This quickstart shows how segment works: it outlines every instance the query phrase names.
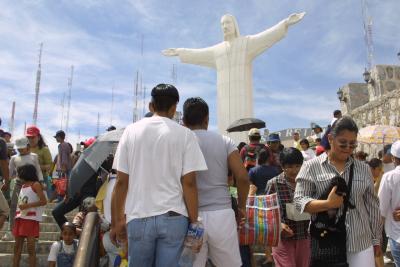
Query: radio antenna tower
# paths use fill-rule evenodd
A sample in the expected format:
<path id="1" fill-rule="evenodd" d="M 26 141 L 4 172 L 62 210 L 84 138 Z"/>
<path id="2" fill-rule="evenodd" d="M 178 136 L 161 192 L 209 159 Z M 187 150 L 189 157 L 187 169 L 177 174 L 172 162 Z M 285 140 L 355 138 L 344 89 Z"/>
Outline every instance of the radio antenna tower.
<path id="1" fill-rule="evenodd" d="M 176 64 L 173 64 L 172 67 L 172 71 L 171 76 L 173 85 L 176 85 L 177 81 L 177 69 Z"/>
<path id="2" fill-rule="evenodd" d="M 9 130 L 12 136 L 13 134 L 14 136 L 14 132 L 15 118 L 15 111 L 16 103 L 17 102 L 13 101 L 12 106 L 11 116 L 9 126 Z"/>
<path id="3" fill-rule="evenodd" d="M 72 85 L 73 77 L 74 67 L 72 64 L 71 68 L 71 72 L 70 76 L 68 80 L 68 88 L 67 105 L 67 116 L 66 121 L 65 132 L 68 133 L 69 129 L 70 110 L 71 105 L 71 101 Z"/>
<path id="4" fill-rule="evenodd" d="M 138 112 L 137 114 L 138 108 L 137 110 L 138 105 L 138 101 L 139 79 L 139 71 L 136 72 L 136 73 L 134 89 L 134 100 L 135 104 L 133 110 L 133 122 L 136 122 L 138 119 Z"/>
<path id="5" fill-rule="evenodd" d="M 35 125 L 37 124 L 38 112 L 38 104 L 40 88 L 41 72 L 41 59 L 42 55 L 43 43 L 40 43 L 39 56 L 37 73 L 36 74 L 35 94 L 35 102 L 33 116 L 33 125 Z"/>
<path id="6" fill-rule="evenodd" d="M 143 89 L 143 103 L 142 112 L 142 116 L 144 117 L 146 113 L 146 99 L 145 101 L 146 95 L 146 86 L 144 86 Z"/>
<path id="7" fill-rule="evenodd" d="M 60 130 L 63 130 L 64 115 L 65 107 L 65 98 L 66 96 L 65 91 L 62 96 L 61 103 L 60 101 L 61 109 L 61 113 L 60 126 Z"/>
<path id="8" fill-rule="evenodd" d="M 369 12 L 367 0 L 361 0 L 362 8 L 363 25 L 364 31 L 364 37 L 367 50 L 367 67 L 370 71 L 374 63 L 374 47 L 373 43 L 372 26 L 372 17 Z"/>
<path id="9" fill-rule="evenodd" d="M 111 92 L 111 102 L 110 117 L 110 125 L 114 124 L 113 123 L 113 118 L 114 102 L 114 84 L 113 84 Z"/>
<path id="10" fill-rule="evenodd" d="M 97 135 L 95 136 L 99 136 L 100 132 L 100 113 L 98 113 L 97 116 Z"/>

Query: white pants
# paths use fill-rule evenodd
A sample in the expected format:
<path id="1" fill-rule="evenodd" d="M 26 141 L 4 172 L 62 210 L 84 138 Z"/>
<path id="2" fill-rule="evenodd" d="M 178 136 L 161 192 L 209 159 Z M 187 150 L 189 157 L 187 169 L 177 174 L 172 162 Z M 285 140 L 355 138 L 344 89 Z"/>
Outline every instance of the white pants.
<path id="1" fill-rule="evenodd" d="M 192 267 L 204 267 L 208 258 L 210 258 L 214 265 L 221 267 L 240 267 L 242 264 L 240 255 L 237 229 L 237 225 L 233 209 L 223 209 L 225 210 L 207 211 L 199 211 L 199 215 L 202 219 L 203 224 L 205 229 L 203 239 L 203 244 L 200 252 L 196 256 Z"/>
<path id="2" fill-rule="evenodd" d="M 375 264 L 373 247 L 372 246 L 364 250 L 356 253 L 352 253 L 348 252 L 347 254 L 347 258 L 349 265 L 349 267 L 375 267 Z"/>

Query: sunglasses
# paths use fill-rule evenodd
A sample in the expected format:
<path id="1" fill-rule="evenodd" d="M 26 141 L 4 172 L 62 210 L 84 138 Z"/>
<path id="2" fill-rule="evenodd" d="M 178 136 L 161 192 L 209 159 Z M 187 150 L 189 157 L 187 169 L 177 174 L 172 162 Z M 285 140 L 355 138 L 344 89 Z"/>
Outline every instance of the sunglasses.
<path id="1" fill-rule="evenodd" d="M 349 142 L 342 142 L 338 141 L 339 144 L 338 145 L 341 149 L 345 149 L 350 148 L 348 149 L 353 149 L 357 148 L 358 145 L 357 142 L 347 143 Z"/>

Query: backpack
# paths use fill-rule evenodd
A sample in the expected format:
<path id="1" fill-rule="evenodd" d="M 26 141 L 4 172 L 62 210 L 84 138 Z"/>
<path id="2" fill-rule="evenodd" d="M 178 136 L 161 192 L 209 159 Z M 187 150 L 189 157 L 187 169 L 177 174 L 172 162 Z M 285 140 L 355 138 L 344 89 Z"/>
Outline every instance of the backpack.
<path id="1" fill-rule="evenodd" d="M 265 148 L 265 145 L 261 144 L 257 144 L 252 146 L 251 145 L 247 145 L 244 147 L 245 151 L 244 163 L 244 167 L 248 170 L 257 165 L 257 162 L 258 154 L 261 150 L 261 149 Z"/>

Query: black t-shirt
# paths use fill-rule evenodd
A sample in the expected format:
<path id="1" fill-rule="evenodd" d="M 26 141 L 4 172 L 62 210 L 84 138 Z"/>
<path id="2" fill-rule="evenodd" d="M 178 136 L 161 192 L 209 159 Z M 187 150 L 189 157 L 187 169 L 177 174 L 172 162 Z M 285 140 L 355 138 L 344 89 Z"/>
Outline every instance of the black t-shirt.
<path id="1" fill-rule="evenodd" d="M 257 187 L 256 195 L 261 195 L 265 194 L 265 189 L 268 181 L 277 176 L 280 172 L 276 166 L 262 165 L 260 165 L 250 169 L 249 174 L 250 181 Z"/>
<path id="2" fill-rule="evenodd" d="M 8 150 L 6 141 L 1 136 L 0 138 L 0 160 L 8 160 Z M 0 176 L 2 176 L 2 171 L 0 167 Z"/>

